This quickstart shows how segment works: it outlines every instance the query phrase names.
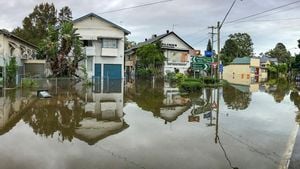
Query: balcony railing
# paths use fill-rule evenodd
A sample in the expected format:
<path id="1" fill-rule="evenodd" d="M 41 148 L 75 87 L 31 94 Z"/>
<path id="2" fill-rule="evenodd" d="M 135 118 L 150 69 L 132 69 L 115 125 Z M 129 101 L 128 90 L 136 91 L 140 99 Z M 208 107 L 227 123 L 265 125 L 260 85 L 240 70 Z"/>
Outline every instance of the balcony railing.
<path id="1" fill-rule="evenodd" d="M 96 48 L 94 47 L 85 47 L 85 52 L 87 56 L 95 56 L 96 54 Z"/>

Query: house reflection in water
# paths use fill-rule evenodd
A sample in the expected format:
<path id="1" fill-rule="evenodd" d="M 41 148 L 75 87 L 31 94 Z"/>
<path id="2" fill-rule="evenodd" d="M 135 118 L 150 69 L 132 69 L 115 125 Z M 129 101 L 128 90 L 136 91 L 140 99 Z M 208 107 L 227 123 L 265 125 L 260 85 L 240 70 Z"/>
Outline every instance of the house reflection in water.
<path id="1" fill-rule="evenodd" d="M 169 83 L 165 82 L 164 85 L 164 96 L 163 105 L 160 109 L 160 117 L 165 120 L 165 123 L 175 121 L 177 118 L 179 116 L 189 109 L 191 104 L 191 102 L 189 98 L 185 98 L 181 96 L 178 88 L 171 87 Z"/>
<path id="2" fill-rule="evenodd" d="M 191 102 L 189 98 L 181 96 L 178 88 L 173 87 L 168 83 L 161 80 L 149 81 L 136 79 L 135 81 L 130 81 L 126 83 L 126 89 L 125 96 L 126 102 L 134 102 L 141 108 L 146 111 L 152 112 L 154 117 L 158 117 L 164 120 L 164 123 L 172 122 L 174 121 L 187 110 L 191 107 Z"/>
<path id="3" fill-rule="evenodd" d="M 75 137 L 86 142 L 91 145 L 108 136 L 120 132 L 128 127 L 123 118 L 123 82 L 120 80 L 113 82 L 109 82 L 115 84 L 107 86 L 95 83 L 93 88 L 84 88 L 82 84 L 73 84 L 66 81 L 64 86 L 50 85 L 53 87 L 49 87 L 49 91 L 53 98 L 43 99 L 37 98 L 36 91 L 29 91 L 25 94 L 25 90 L 12 90 L 12 93 L 1 93 L 0 102 L 0 136 L 10 131 L 21 119 L 25 122 L 24 123 L 30 126 L 35 134 L 45 137 L 58 137 L 58 140 L 63 141 L 68 140 L 71 142 Z M 96 86 L 103 90 L 100 91 L 95 91 Z M 66 84 L 72 84 L 70 86 Z"/>
<path id="4" fill-rule="evenodd" d="M 91 145 L 108 136 L 114 134 L 118 133 L 125 129 L 129 127 L 125 122 L 123 118 L 124 115 L 123 110 L 123 80 L 110 80 L 108 81 L 104 80 L 103 83 L 94 83 L 93 88 L 93 92 L 90 92 L 90 95 L 86 97 L 86 103 L 84 107 L 85 117 L 79 122 L 79 126 L 75 130 L 75 136 Z"/>

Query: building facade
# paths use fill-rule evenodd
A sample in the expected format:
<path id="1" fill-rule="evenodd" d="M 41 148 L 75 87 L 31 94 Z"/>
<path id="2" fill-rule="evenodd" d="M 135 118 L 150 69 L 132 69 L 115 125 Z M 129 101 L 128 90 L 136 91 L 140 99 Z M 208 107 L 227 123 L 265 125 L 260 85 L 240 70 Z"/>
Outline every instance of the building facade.
<path id="1" fill-rule="evenodd" d="M 174 72 L 176 68 L 180 73 L 186 73 L 186 72 L 190 66 L 191 57 L 190 56 L 190 51 L 195 49 L 193 49 L 193 47 L 186 42 L 175 33 L 174 32 L 166 31 L 166 33 L 161 35 L 154 35 L 149 39 L 145 39 L 145 41 L 137 44 L 136 46 L 128 50 L 126 50 L 125 55 L 126 55 L 125 60 L 126 71 L 129 72 L 134 71 L 136 68 L 137 61 L 136 50 L 141 47 L 148 44 L 152 44 L 160 41 L 162 45 L 162 48 L 164 52 L 165 60 L 163 68 L 163 71 L 165 75 L 170 72 Z"/>
<path id="2" fill-rule="evenodd" d="M 230 83 L 235 84 L 248 85 L 264 81 L 267 79 L 267 74 L 266 70 L 261 68 L 260 59 L 258 58 L 243 57 L 241 58 L 235 58 L 231 64 L 227 66 L 224 67 L 223 78 L 224 79 L 228 81 Z"/>
<path id="3" fill-rule="evenodd" d="M 89 78 L 106 79 L 122 79 L 124 76 L 124 43 L 126 34 L 127 35 L 131 33 L 129 31 L 99 16 L 93 13 L 90 13 L 73 21 L 74 26 L 81 37 L 84 47 L 86 58 L 83 64 L 85 65 L 87 72 Z"/>
<path id="4" fill-rule="evenodd" d="M 0 86 L 4 87 L 3 86 L 3 81 L 5 78 L 6 73 L 5 72 L 5 67 L 9 62 L 11 58 L 15 57 L 18 67 L 17 75 L 16 79 L 16 83 L 19 84 L 20 82 L 21 75 L 25 74 L 25 68 L 24 63 L 28 60 L 33 59 L 35 56 L 36 51 L 37 47 L 34 45 L 12 34 L 6 30 L 0 29 Z"/>

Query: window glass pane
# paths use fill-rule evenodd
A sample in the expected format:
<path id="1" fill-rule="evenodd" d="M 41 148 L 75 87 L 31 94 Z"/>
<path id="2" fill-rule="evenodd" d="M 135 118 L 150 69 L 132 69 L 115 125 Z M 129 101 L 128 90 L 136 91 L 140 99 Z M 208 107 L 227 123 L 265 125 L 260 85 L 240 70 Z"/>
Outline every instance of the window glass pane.
<path id="1" fill-rule="evenodd" d="M 86 47 L 92 47 L 93 45 L 92 44 L 92 40 L 83 40 L 83 46 Z"/>
<path id="2" fill-rule="evenodd" d="M 104 48 L 117 48 L 118 45 L 117 44 L 118 41 L 115 39 L 104 39 L 102 40 L 103 44 L 102 43 L 103 47 Z"/>
<path id="3" fill-rule="evenodd" d="M 92 71 L 92 69 L 93 63 L 92 65 L 93 61 L 93 57 L 87 57 L 87 71 Z"/>

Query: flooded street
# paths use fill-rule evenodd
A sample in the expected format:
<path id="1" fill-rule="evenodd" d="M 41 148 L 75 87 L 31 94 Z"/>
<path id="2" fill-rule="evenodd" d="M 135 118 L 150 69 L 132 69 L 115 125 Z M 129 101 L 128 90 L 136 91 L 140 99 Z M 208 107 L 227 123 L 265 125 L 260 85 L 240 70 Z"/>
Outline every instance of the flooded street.
<path id="1" fill-rule="evenodd" d="M 228 84 L 218 89 L 209 88 L 190 94 L 180 92 L 177 88 L 162 81 L 150 81 L 140 80 L 125 82 L 118 81 L 98 82 L 92 87 L 83 88 L 81 84 L 63 81 L 46 81 L 39 88 L 47 88 L 53 97 L 48 99 L 42 99 L 35 96 L 38 89 L 10 91 L 3 91 L 0 101 L 0 169 L 7 169 L 21 168 L 26 169 L 50 169 L 54 168 L 69 169 L 122 168 L 171 169 L 200 169 L 228 169 L 232 168 L 247 169 L 277 169 L 284 159 L 292 133 L 296 130 L 297 124 L 295 119 L 300 107 L 300 96 L 296 88 L 283 79 L 279 80 L 272 80 L 262 84 L 238 85 Z"/>

